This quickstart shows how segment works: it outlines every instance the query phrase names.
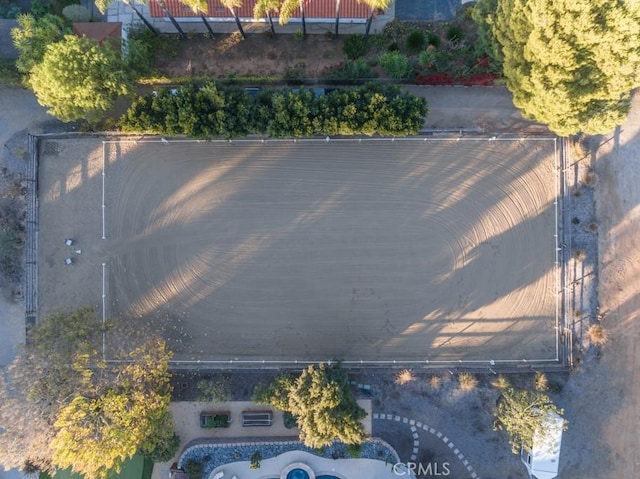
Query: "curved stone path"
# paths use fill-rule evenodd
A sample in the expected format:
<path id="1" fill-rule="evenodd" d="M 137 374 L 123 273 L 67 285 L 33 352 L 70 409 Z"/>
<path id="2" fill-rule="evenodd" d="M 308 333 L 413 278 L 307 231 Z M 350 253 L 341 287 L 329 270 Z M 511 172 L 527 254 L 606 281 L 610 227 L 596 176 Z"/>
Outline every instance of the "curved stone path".
<path id="1" fill-rule="evenodd" d="M 418 452 L 420 447 L 420 443 L 418 430 L 420 429 L 442 440 L 456 456 L 469 473 L 472 479 L 479 479 L 477 474 L 462 453 L 446 435 L 432 427 L 419 421 L 406 417 L 392 414 L 374 413 L 373 420 L 389 420 L 408 425 L 410 427 L 413 437 L 413 446 L 412 453 L 410 457 L 411 462 L 416 461 Z"/>

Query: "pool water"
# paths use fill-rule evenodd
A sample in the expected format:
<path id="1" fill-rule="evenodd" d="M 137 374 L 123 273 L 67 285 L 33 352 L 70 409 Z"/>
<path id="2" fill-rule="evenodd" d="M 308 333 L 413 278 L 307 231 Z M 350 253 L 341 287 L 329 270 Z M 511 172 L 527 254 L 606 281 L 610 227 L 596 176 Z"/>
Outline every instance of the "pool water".
<path id="1" fill-rule="evenodd" d="M 336 476 L 330 475 L 320 475 L 315 477 L 317 478 L 315 479 L 341 479 Z"/>
<path id="2" fill-rule="evenodd" d="M 289 479 L 309 479 L 309 475 L 306 471 L 302 469 L 297 468 L 292 470 L 287 474 L 286 478 Z"/>

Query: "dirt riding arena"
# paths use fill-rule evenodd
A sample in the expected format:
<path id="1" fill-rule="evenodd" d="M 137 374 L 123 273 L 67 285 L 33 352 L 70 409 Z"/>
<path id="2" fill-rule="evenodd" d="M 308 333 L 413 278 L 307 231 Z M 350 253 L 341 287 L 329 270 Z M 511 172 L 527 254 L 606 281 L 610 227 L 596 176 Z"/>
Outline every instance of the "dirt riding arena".
<path id="1" fill-rule="evenodd" d="M 557 327 L 559 272 L 556 266 L 558 171 L 555 139 L 434 138 L 403 140 L 259 141 L 205 142 L 123 141 L 105 142 L 93 139 L 56 140 L 57 148 L 41 148 L 39 183 L 39 315 L 60 308 L 93 304 L 104 317 L 120 317 L 163 332 L 180 363 L 228 364 L 285 363 L 339 359 L 352 363 L 418 363 L 558 360 Z M 65 238 L 75 239 L 72 246 L 64 245 Z"/>

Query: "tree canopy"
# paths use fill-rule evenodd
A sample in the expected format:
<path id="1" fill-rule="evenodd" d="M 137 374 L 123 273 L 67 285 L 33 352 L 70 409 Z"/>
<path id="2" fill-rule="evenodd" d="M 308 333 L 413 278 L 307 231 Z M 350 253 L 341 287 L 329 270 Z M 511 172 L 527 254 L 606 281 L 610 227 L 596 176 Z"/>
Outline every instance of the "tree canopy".
<path id="1" fill-rule="evenodd" d="M 281 375 L 268 385 L 257 388 L 253 400 L 268 404 L 275 408 L 289 413 L 293 415 L 300 430 L 300 438 L 307 447 L 318 448 L 329 445 L 335 440 L 354 445 L 361 444 L 365 436 L 364 429 L 360 421 L 367 413 L 358 405 L 349 388 L 347 375 L 338 364 L 329 365 L 322 363 L 316 367 L 311 365 L 296 378 L 289 375 Z"/>
<path id="2" fill-rule="evenodd" d="M 40 104 L 48 108 L 48 112 L 63 121 L 71 121 L 87 118 L 98 118 L 112 107 L 117 97 L 128 93 L 131 87 L 129 79 L 124 72 L 120 49 L 108 44 L 101 45 L 96 41 L 67 34 L 61 41 L 47 46 L 42 61 L 32 67 L 29 82 Z"/>
<path id="3" fill-rule="evenodd" d="M 505 430 L 509 436 L 509 441 L 513 454 L 519 454 L 522 446 L 531 450 L 533 443 L 533 438 L 536 431 L 543 434 L 548 425 L 548 419 L 550 412 L 562 416 L 564 411 L 556 407 L 548 396 L 539 392 L 532 392 L 525 390 L 516 390 L 508 386 L 502 392 L 495 414 L 494 430 Z"/>
<path id="4" fill-rule="evenodd" d="M 14 45 L 19 52 L 19 56 L 16 62 L 16 67 L 21 74 L 28 75 L 34 66 L 42 61 L 47 47 L 51 44 L 60 41 L 65 35 L 71 32 L 64 19 L 56 15 L 47 14 L 39 18 L 35 17 L 30 13 L 19 15 L 17 19 L 19 26 L 11 30 L 11 33 Z"/>
<path id="5" fill-rule="evenodd" d="M 491 32 L 499 44 L 507 86 L 512 93 L 514 104 L 521 109 L 525 117 L 547 124 L 551 130 L 562 136 L 583 132 L 589 134 L 605 133 L 621 123 L 627 115 L 630 102 L 630 91 L 640 85 L 640 3 L 622 0 L 560 0 L 552 2 L 545 0 L 497 0 L 495 10 L 480 8 L 491 27 Z M 480 0 L 488 7 L 494 0 Z"/>
<path id="6" fill-rule="evenodd" d="M 206 82 L 202 85 L 193 84 L 174 90 L 167 90 L 135 99 L 120 122 L 124 130 L 157 134 L 184 135 L 197 138 L 234 137 L 250 134 L 267 134 L 273 137 L 296 137 L 318 135 L 385 135 L 392 136 L 416 134 L 422 126 L 428 108 L 425 100 L 402 91 L 395 85 L 368 84 L 358 88 L 339 89 L 317 97 L 312 90 L 302 88 L 298 90 L 263 90 L 251 98 L 244 90 L 236 88 L 222 88 L 211 82 Z"/>
<path id="7" fill-rule="evenodd" d="M 169 409 L 170 393 L 168 362 L 171 356 L 161 339 L 153 336 L 141 337 L 128 333 L 114 357 L 120 361 L 108 364 L 102 360 L 101 333 L 106 329 L 90 307 L 50 315 L 31 330 L 24 350 L 11 365 L 5 377 L 0 380 L 0 462 L 6 467 L 23 467 L 27 464 L 45 471 L 68 467 L 89 478 L 103 478 L 110 469 L 118 470 L 123 461 L 141 452 L 155 459 L 170 459 L 178 447 Z"/>

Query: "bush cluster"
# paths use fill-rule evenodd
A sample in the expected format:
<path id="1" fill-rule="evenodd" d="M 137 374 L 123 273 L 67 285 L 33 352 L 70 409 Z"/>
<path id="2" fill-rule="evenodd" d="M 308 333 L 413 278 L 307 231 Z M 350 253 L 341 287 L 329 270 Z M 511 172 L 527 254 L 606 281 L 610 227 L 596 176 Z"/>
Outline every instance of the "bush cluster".
<path id="1" fill-rule="evenodd" d="M 359 59 L 355 60 L 347 60 L 336 65 L 328 67 L 323 73 L 322 77 L 325 82 L 339 81 L 348 82 L 353 82 L 357 80 L 365 80 L 373 78 L 375 76 L 369 64 L 364 59 Z"/>
<path id="2" fill-rule="evenodd" d="M 424 32 L 420 30 L 413 30 L 407 37 L 406 42 L 406 46 L 408 51 L 415 53 L 420 52 L 423 48 L 427 39 Z"/>
<path id="3" fill-rule="evenodd" d="M 402 79 L 407 77 L 409 73 L 409 68 L 410 66 L 408 57 L 397 51 L 389 51 L 382 54 L 378 57 L 379 64 L 390 77 L 397 79 Z"/>
<path id="4" fill-rule="evenodd" d="M 367 45 L 363 35 L 358 34 L 350 36 L 346 39 L 343 46 L 343 50 L 346 56 L 351 60 L 355 60 L 362 57 L 366 53 L 367 49 Z"/>
<path id="5" fill-rule="evenodd" d="M 423 125 L 423 119 L 428 110 L 425 100 L 403 92 L 395 85 L 368 84 L 357 88 L 341 89 L 317 97 L 311 89 L 289 90 L 264 90 L 253 96 L 238 87 L 222 88 L 211 81 L 201 85 L 193 84 L 176 89 L 167 90 L 136 98 L 120 121 L 121 126 L 124 131 L 168 135 L 183 135 L 199 139 L 228 138 L 257 134 L 267 135 L 271 137 L 301 137 L 317 135 L 376 135 L 395 136 L 416 134 Z"/>

